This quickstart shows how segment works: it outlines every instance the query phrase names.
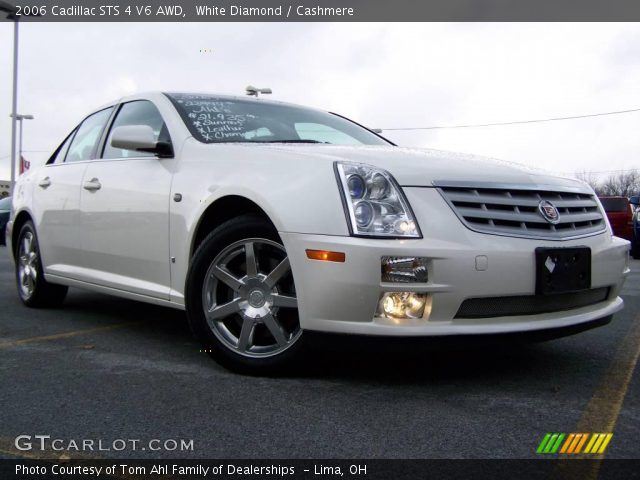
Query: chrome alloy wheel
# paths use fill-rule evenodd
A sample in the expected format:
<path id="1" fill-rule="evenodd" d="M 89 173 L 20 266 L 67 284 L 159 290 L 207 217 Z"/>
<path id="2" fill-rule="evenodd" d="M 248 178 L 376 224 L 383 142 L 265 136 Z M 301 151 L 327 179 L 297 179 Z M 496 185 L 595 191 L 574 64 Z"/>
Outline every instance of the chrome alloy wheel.
<path id="1" fill-rule="evenodd" d="M 297 307 L 297 300 L 289 260 L 283 246 L 269 239 L 252 238 L 233 243 L 218 254 L 209 267 L 205 276 L 202 293 L 202 303 L 209 328 L 224 345 L 239 354 L 250 357 L 269 357 L 280 353 L 295 343 L 301 335 Z"/>
<path id="2" fill-rule="evenodd" d="M 23 298 L 28 299 L 32 296 L 35 290 L 38 277 L 38 254 L 33 232 L 28 231 L 22 238 L 19 249 L 18 258 L 18 275 L 19 285 Z"/>

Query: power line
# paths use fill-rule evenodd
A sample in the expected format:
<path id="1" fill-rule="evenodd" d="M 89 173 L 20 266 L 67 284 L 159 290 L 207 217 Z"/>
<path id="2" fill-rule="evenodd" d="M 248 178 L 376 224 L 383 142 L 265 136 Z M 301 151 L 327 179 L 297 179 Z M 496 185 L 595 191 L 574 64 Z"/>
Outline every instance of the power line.
<path id="1" fill-rule="evenodd" d="M 600 171 L 589 171 L 591 170 L 573 172 L 573 173 L 582 174 L 584 173 L 588 175 L 589 174 L 596 174 L 617 173 L 623 173 L 637 171 L 639 170 L 636 168 L 627 168 L 625 169 L 608 170 Z"/>
<path id="2" fill-rule="evenodd" d="M 543 119 L 524 120 L 507 122 L 501 122 L 478 124 L 455 125 L 439 126 L 417 127 L 395 128 L 382 128 L 383 131 L 403 131 L 422 130 L 445 129 L 470 128 L 483 127 L 499 126 L 547 122 L 579 119 L 595 117 L 640 112 L 640 108 L 633 109 L 590 114 L 560 117 L 555 117 Z"/>

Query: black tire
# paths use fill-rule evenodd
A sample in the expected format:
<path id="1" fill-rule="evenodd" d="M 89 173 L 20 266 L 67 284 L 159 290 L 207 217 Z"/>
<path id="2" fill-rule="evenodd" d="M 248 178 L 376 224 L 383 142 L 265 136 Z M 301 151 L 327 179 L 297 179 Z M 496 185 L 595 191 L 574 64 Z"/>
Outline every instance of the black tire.
<path id="1" fill-rule="evenodd" d="M 191 330 L 202 346 L 217 362 L 228 369 L 239 373 L 253 375 L 277 375 L 290 372 L 299 364 L 304 351 L 304 337 L 300 328 L 297 307 L 281 307 L 280 311 L 276 308 L 271 307 L 277 325 L 284 325 L 283 317 L 295 315 L 299 325 L 288 333 L 287 343 L 280 344 L 275 335 L 271 336 L 274 342 L 273 348 L 283 348 L 282 351 L 259 357 L 252 357 L 249 349 L 262 347 L 252 345 L 245 349 L 245 354 L 241 353 L 240 341 L 241 333 L 237 333 L 237 342 L 235 346 L 221 334 L 216 320 L 211 320 L 211 326 L 204 311 L 208 300 L 214 302 L 207 292 L 211 292 L 211 297 L 218 295 L 217 290 L 227 288 L 231 293 L 223 302 L 234 300 L 248 290 L 244 286 L 235 291 L 223 282 L 219 282 L 213 278 L 212 269 L 231 248 L 243 248 L 241 244 L 246 240 L 258 242 L 264 240 L 273 243 L 274 249 L 279 248 L 285 260 L 287 256 L 277 232 L 271 224 L 262 217 L 254 215 L 244 215 L 223 223 L 208 235 L 199 246 L 192 259 L 187 275 L 185 290 L 186 309 Z M 245 309 L 222 317 L 224 322 L 232 322 L 231 328 L 243 329 L 248 317 Z M 262 322 L 259 315 L 257 320 L 253 319 L 250 337 L 252 343 L 256 337 L 256 328 L 261 328 L 262 338 L 270 336 L 266 321 Z M 267 275 L 267 271 L 260 265 L 259 250 L 255 253 L 257 275 Z M 249 283 L 248 261 L 245 259 L 246 276 L 244 282 Z M 293 286 L 293 279 L 290 269 L 286 275 L 288 282 Z M 208 288 L 212 282 L 217 282 L 212 291 Z M 287 329 L 283 326 L 281 330 L 287 333 Z M 243 254 L 235 258 L 245 258 Z M 214 306 L 221 304 L 216 300 Z M 235 328 L 233 322 L 238 324 Z M 241 277 L 241 273 L 235 277 Z"/>
<path id="2" fill-rule="evenodd" d="M 42 263 L 38 241 L 34 225 L 31 221 L 27 221 L 20 230 L 15 251 L 15 266 L 16 284 L 21 301 L 27 306 L 33 308 L 59 307 L 64 301 L 69 287 L 48 283 L 44 277 Z M 29 255 L 25 254 L 27 249 L 23 248 L 25 241 L 32 245 L 29 249 Z M 25 265 L 28 271 L 35 275 L 25 273 Z M 22 281 L 27 278 L 26 283 Z M 25 262 L 28 257 L 29 262 Z M 29 283 L 30 287 L 25 284 Z"/>
<path id="3" fill-rule="evenodd" d="M 634 259 L 640 259 L 640 239 L 633 238 L 631 248 L 631 254 Z"/>

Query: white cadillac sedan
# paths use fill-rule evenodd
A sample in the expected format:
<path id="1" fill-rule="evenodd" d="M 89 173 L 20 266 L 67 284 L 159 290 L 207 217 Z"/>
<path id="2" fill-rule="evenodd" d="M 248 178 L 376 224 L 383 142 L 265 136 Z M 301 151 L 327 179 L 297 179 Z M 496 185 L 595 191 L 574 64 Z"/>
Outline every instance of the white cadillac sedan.
<path id="1" fill-rule="evenodd" d="M 607 323 L 624 304 L 618 295 L 628 270 L 629 243 L 613 236 L 595 193 L 583 182 L 548 175 L 508 163 L 437 151 L 400 148 L 364 127 L 337 114 L 276 102 L 216 95 L 155 93 L 130 96 L 93 112 L 70 133 L 43 167 L 22 176 L 16 187 L 6 241 L 15 264 L 18 293 L 27 307 L 44 307 L 62 304 L 69 285 L 185 310 L 194 334 L 220 363 L 239 372 L 264 373 L 292 365 L 304 349 L 306 331 L 388 336 L 432 336 L 536 332 L 559 336 Z"/>

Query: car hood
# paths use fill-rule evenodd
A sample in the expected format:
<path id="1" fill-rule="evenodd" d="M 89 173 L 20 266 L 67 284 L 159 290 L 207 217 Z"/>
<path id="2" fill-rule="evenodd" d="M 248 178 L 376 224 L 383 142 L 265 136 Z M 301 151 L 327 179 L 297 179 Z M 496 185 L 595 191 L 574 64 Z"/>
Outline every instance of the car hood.
<path id="1" fill-rule="evenodd" d="M 542 170 L 511 162 L 471 155 L 428 149 L 405 148 L 392 146 L 348 146 L 305 144 L 285 145 L 281 144 L 263 145 L 258 146 L 271 151 L 277 150 L 281 155 L 295 155 L 335 161 L 343 161 L 363 163 L 383 168 L 391 173 L 401 186 L 420 186 L 425 187 L 448 183 L 462 182 L 485 183 L 523 184 L 538 188 L 546 186 L 568 188 L 583 191 L 590 191 L 586 184 L 575 179 L 560 177 Z"/>

